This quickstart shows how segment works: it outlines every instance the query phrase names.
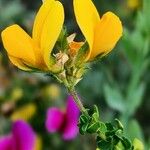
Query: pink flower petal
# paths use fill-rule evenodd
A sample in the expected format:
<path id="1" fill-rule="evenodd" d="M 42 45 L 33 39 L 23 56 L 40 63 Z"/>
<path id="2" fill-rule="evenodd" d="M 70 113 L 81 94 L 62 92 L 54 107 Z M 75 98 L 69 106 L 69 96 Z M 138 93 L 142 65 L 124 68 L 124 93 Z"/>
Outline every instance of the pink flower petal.
<path id="1" fill-rule="evenodd" d="M 52 133 L 60 130 L 63 124 L 64 120 L 64 113 L 57 108 L 55 107 L 51 107 L 53 108 L 49 108 L 47 112 L 46 121 L 45 125 L 47 130 Z"/>
<path id="2" fill-rule="evenodd" d="M 80 112 L 77 106 L 72 97 L 73 96 L 69 96 L 67 100 L 67 104 L 66 115 L 65 127 L 64 125 L 63 135 L 62 135 L 64 140 L 69 140 L 73 139 L 77 136 L 78 132 L 78 125 L 77 127 Z"/>
<path id="3" fill-rule="evenodd" d="M 4 136 L 6 137 L 1 137 L 0 140 L 0 150 L 13 150 L 13 146 L 12 148 L 13 143 L 11 142 L 13 142 L 11 136 Z"/>
<path id="4" fill-rule="evenodd" d="M 13 137 L 12 137 L 14 142 L 15 148 L 14 150 L 33 150 L 35 145 L 36 136 L 33 130 L 30 125 L 23 121 L 17 121 L 13 123 L 12 131 Z"/>

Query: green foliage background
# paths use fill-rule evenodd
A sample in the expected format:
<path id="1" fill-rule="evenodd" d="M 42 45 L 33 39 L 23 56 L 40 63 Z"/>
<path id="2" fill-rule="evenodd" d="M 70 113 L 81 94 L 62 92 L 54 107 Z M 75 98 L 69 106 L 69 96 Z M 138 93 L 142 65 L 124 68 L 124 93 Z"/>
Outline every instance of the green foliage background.
<path id="1" fill-rule="evenodd" d="M 130 8 L 127 4 L 127 0 L 93 0 L 101 15 L 107 11 L 112 11 L 120 17 L 123 23 L 124 29 L 124 33 L 122 38 L 111 54 L 104 58 L 100 61 L 91 65 L 91 69 L 87 73 L 84 78 L 77 87 L 78 92 L 85 106 L 90 107 L 97 104 L 101 112 L 101 116 L 103 120 L 108 121 L 114 120 L 114 118 L 119 118 L 124 124 L 126 135 L 132 139 L 136 137 L 143 141 L 146 150 L 150 149 L 150 92 L 150 42 L 150 20 L 149 16 L 150 12 L 150 0 L 141 0 L 140 6 L 136 8 Z M 65 107 L 65 100 L 67 96 L 67 93 L 63 87 L 57 83 L 51 78 L 38 74 L 30 74 L 17 69 L 9 62 L 1 42 L 0 47 L 0 124 L 0 135 L 8 133 L 11 125 L 10 116 L 14 112 L 19 108 L 27 104 L 34 103 L 38 108 L 35 115 L 29 120 L 35 130 L 41 136 L 43 145 L 42 150 L 52 150 L 56 149 L 67 150 L 74 150 L 78 149 L 82 150 L 95 150 L 95 141 L 93 137 L 78 136 L 75 140 L 66 142 L 62 140 L 60 134 L 48 134 L 45 129 L 44 124 L 46 109 L 51 106 Z M 31 32 L 34 16 L 41 4 L 41 0 L 27 0 L 29 1 L 21 0 L 0 0 L 0 32 L 9 25 L 16 23 L 20 25 L 29 32 Z M 65 24 L 70 34 L 74 32 L 81 33 L 75 21 L 71 0 L 62 0 L 65 7 L 66 15 L 66 20 Z M 16 89 L 20 89 L 23 94 L 18 100 L 13 100 L 13 93 Z M 55 85 L 60 92 L 57 93 L 53 86 L 48 92 L 43 91 L 49 85 Z M 10 108 L 4 111 L 4 107 L 7 103 Z M 83 38 L 78 36 L 77 41 Z"/>

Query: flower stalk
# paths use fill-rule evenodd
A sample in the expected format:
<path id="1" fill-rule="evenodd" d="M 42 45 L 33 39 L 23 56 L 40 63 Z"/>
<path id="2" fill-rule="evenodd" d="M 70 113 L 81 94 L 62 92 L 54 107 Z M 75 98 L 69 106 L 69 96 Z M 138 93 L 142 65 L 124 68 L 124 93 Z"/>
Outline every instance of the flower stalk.
<path id="1" fill-rule="evenodd" d="M 73 95 L 71 96 L 75 99 L 74 100 L 76 103 L 78 107 L 83 114 L 88 115 L 87 111 L 83 105 L 74 87 L 70 88 L 68 88 L 68 93 L 69 91 L 70 95 Z"/>

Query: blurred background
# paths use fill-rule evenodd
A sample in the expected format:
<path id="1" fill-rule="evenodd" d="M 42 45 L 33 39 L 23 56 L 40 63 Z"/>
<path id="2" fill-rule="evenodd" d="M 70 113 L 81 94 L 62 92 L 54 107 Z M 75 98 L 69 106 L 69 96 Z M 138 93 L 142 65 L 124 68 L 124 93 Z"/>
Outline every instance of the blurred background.
<path id="1" fill-rule="evenodd" d="M 90 107 L 94 104 L 97 104 L 101 112 L 101 119 L 105 121 L 112 121 L 116 118 L 120 119 L 124 125 L 125 133 L 131 140 L 136 137 L 143 141 L 146 150 L 150 149 L 150 68 L 150 20 L 149 16 L 150 12 L 150 0 L 93 0 L 101 16 L 107 11 L 112 11 L 120 17 L 123 23 L 124 29 L 124 34 L 122 38 L 111 54 L 96 63 L 92 64 L 91 68 L 87 73 L 82 81 L 77 85 L 77 90 L 86 107 Z M 44 126 L 47 108 L 55 106 L 65 109 L 67 93 L 64 87 L 51 78 L 38 73 L 29 73 L 19 70 L 10 63 L 0 40 L 0 136 L 4 135 L 10 132 L 11 124 L 13 120 L 22 119 L 30 123 L 37 134 L 39 138 L 41 149 L 42 150 L 94 150 L 96 146 L 94 137 L 78 135 L 74 140 L 68 141 L 64 141 L 59 133 L 53 134 L 48 134 Z M 28 33 L 31 33 L 34 17 L 42 2 L 41 0 L 0 0 L 0 32 L 9 25 L 16 23 L 23 27 Z M 72 0 L 62 0 L 65 7 L 66 15 L 66 20 L 65 24 L 68 30 L 68 34 L 75 33 L 81 33 L 75 21 L 72 5 Z M 78 36 L 77 39 L 80 39 L 84 37 Z"/>

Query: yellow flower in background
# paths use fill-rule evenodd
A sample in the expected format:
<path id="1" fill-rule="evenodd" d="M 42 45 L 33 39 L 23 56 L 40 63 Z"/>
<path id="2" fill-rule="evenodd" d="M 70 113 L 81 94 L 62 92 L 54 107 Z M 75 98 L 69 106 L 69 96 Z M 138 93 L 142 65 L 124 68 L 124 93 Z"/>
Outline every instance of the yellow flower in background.
<path id="1" fill-rule="evenodd" d="M 41 70 L 51 70 L 54 62 L 51 56 L 51 53 L 54 46 L 61 31 L 63 25 L 64 19 L 64 10 L 62 5 L 59 1 L 51 0 L 45 0 L 38 12 L 35 19 L 33 27 L 32 38 L 19 26 L 15 24 L 5 29 L 2 33 L 2 40 L 5 48 L 8 54 L 8 56 L 12 63 L 19 68 L 23 70 L 29 71 L 32 69 L 29 67 L 37 68 Z"/>
<path id="2" fill-rule="evenodd" d="M 141 4 L 141 0 L 127 0 L 127 5 L 130 9 L 134 9 L 138 8 Z"/>
<path id="3" fill-rule="evenodd" d="M 114 47 L 122 35 L 123 29 L 122 30 L 122 25 L 120 20 L 114 13 L 110 12 L 105 13 L 100 19 L 100 17 L 94 5 L 91 0 L 74 0 L 74 9 L 77 22 L 85 38 L 89 45 L 90 51 L 89 49 L 89 53 L 87 57 L 87 60 L 93 60 L 96 56 L 101 55 L 105 55 L 111 51 Z"/>
<path id="4" fill-rule="evenodd" d="M 23 106 L 18 109 L 11 115 L 10 119 L 13 121 L 22 120 L 26 121 L 32 118 L 34 114 L 35 114 L 37 109 L 36 105 L 31 103 L 32 104 L 28 104 Z"/>
<path id="5" fill-rule="evenodd" d="M 16 101 L 22 98 L 23 96 L 23 89 L 21 88 L 14 88 L 11 94 L 11 99 L 14 101 Z"/>
<path id="6" fill-rule="evenodd" d="M 56 84 L 51 84 L 49 85 L 48 85 L 42 89 L 42 93 L 44 97 L 48 98 L 55 99 L 59 98 L 60 94 L 60 87 Z"/>
<path id="7" fill-rule="evenodd" d="M 37 136 L 36 139 L 34 150 L 42 150 L 42 140 L 40 136 Z"/>

